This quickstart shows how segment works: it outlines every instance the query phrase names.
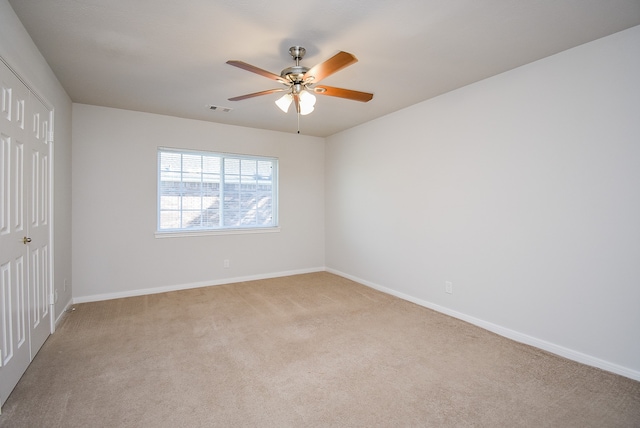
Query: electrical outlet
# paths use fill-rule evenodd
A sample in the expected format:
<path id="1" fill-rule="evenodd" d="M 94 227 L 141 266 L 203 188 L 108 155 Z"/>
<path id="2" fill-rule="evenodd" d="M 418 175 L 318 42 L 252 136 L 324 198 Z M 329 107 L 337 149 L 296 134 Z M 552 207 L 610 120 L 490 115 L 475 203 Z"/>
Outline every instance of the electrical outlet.
<path id="1" fill-rule="evenodd" d="M 230 267 L 230 263 L 229 259 L 225 259 L 223 263 L 224 268 L 228 268 Z"/>
<path id="2" fill-rule="evenodd" d="M 451 281 L 445 281 L 445 292 L 449 294 L 453 294 L 453 285 Z"/>

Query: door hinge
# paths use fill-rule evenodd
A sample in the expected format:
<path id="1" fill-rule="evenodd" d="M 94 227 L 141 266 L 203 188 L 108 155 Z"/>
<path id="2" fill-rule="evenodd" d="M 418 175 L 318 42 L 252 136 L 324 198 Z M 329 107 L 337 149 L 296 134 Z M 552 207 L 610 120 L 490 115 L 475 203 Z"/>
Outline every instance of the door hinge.
<path id="1" fill-rule="evenodd" d="M 50 299 L 49 303 L 50 305 L 54 305 L 55 303 L 55 298 L 53 293 L 50 294 Z"/>
<path id="2" fill-rule="evenodd" d="M 52 143 L 54 139 L 54 133 L 53 131 L 49 131 L 47 137 L 47 141 L 48 143 Z"/>

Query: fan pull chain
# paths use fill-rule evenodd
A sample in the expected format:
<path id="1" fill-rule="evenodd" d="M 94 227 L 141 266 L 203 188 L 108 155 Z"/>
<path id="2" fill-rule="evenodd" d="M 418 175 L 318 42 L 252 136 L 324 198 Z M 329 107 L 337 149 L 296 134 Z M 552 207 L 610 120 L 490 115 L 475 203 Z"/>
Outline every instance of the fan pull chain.
<path id="1" fill-rule="evenodd" d="M 297 113 L 297 133 L 300 134 L 300 113 Z"/>

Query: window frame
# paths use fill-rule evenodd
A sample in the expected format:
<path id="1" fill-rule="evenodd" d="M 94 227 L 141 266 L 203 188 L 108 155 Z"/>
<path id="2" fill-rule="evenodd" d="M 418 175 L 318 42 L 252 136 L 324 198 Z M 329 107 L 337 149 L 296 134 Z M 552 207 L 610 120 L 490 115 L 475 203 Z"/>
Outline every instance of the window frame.
<path id="1" fill-rule="evenodd" d="M 155 234 L 156 238 L 175 237 L 216 235 L 239 234 L 271 233 L 280 231 L 278 214 L 279 208 L 279 158 L 270 156 L 251 155 L 223 152 L 165 147 L 158 147 L 156 153 L 157 172 L 156 179 L 157 190 L 156 195 L 156 226 Z M 211 156 L 220 158 L 220 165 L 224 165 L 225 159 L 230 159 L 258 161 L 270 161 L 272 166 L 271 179 L 272 188 L 271 192 L 272 226 L 254 226 L 256 225 L 210 228 L 205 227 L 199 228 L 181 228 L 161 229 L 162 199 L 161 153 L 173 153 L 181 155 Z M 224 187 L 225 181 L 224 166 L 220 167 L 220 191 L 224 196 Z M 219 212 L 224 210 L 224 201 L 220 200 Z M 181 164 L 180 174 L 184 174 L 184 168 Z M 183 207 L 178 210 L 182 213 Z"/>

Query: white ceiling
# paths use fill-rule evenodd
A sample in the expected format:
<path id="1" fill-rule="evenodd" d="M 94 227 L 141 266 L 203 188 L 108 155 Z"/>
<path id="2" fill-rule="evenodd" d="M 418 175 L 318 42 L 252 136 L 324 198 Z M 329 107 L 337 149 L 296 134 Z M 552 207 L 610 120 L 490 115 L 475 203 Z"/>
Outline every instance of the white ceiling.
<path id="1" fill-rule="evenodd" d="M 74 102 L 296 133 L 298 119 L 292 109 L 285 115 L 272 103 L 282 94 L 274 94 L 233 102 L 227 98 L 278 87 L 279 83 L 226 64 L 229 59 L 241 60 L 276 74 L 294 64 L 287 50 L 297 44 L 308 50 L 301 64 L 311 67 L 342 50 L 355 54 L 359 62 L 323 80 L 326 85 L 375 93 L 373 100 L 366 103 L 319 95 L 314 113 L 300 118 L 301 134 L 327 136 L 446 92 L 613 33 L 640 24 L 640 0 L 303 0 L 297 1 L 272 0 L 8 0 Z M 234 109 L 230 112 L 212 111 L 205 106 L 210 104 Z"/>

